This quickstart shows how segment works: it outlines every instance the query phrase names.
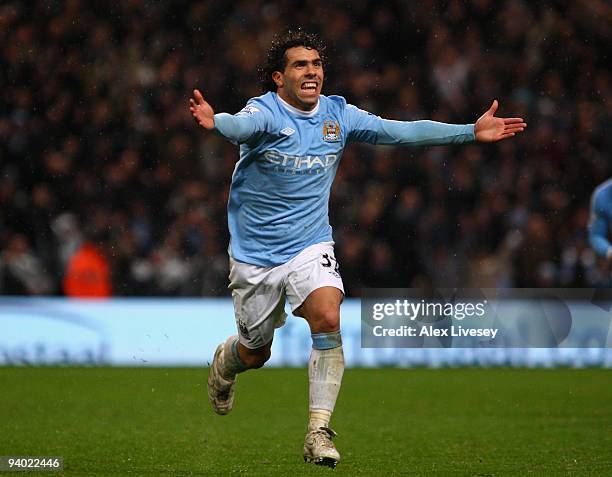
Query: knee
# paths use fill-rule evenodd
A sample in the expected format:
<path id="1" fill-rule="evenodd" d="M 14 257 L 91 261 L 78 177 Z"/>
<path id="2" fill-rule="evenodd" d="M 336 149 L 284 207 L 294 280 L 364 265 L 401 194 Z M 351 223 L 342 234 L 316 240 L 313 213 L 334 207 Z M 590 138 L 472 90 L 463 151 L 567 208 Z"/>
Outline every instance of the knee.
<path id="1" fill-rule="evenodd" d="M 315 322 L 316 324 L 316 329 L 313 330 L 314 332 L 325 333 L 336 331 L 339 329 L 340 315 L 338 309 L 331 307 L 318 311 Z"/>
<path id="2" fill-rule="evenodd" d="M 247 369 L 257 369 L 263 367 L 266 362 L 270 359 L 271 355 L 271 350 L 267 348 L 259 350 L 250 350 L 245 353 L 241 353 L 240 357 L 244 364 Z"/>

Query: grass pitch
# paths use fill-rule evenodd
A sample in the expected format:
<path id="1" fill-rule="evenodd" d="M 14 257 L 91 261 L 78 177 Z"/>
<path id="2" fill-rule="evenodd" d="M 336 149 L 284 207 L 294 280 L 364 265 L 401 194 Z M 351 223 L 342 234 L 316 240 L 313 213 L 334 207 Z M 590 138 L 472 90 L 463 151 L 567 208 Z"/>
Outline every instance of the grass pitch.
<path id="1" fill-rule="evenodd" d="M 604 370 L 415 369 L 347 369 L 332 426 L 339 434 L 335 442 L 344 459 L 335 470 L 303 463 L 301 455 L 307 412 L 307 377 L 304 369 L 264 369 L 240 375 L 234 411 L 228 416 L 216 416 L 209 407 L 205 392 L 206 369 L 0 368 L 0 455 L 40 455 L 64 457 L 64 471 L 54 475 L 145 476 L 393 476 L 398 475 L 437 476 L 580 475 L 597 476 L 612 475 L 612 371 Z M 32 473 L 10 475 L 53 475 L 53 473 Z"/>

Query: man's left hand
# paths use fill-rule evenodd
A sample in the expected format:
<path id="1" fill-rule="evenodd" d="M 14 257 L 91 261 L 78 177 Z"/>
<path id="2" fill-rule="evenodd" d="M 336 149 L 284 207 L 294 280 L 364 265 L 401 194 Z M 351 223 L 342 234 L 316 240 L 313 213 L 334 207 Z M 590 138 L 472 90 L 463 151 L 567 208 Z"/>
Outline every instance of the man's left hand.
<path id="1" fill-rule="evenodd" d="M 501 118 L 495 117 L 495 113 L 498 107 L 498 101 L 494 100 L 489 110 L 484 113 L 476 122 L 474 130 L 476 141 L 483 142 L 496 142 L 507 138 L 512 137 L 521 132 L 525 129 L 527 125 L 522 118 Z"/>

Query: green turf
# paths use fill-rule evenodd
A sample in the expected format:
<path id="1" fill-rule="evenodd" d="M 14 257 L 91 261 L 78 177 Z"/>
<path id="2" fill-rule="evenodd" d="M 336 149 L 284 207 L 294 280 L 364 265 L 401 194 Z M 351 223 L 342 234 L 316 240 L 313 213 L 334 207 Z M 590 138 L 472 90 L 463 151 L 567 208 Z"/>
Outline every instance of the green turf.
<path id="1" fill-rule="evenodd" d="M 301 453 L 307 409 L 307 381 L 305 369 L 264 369 L 240 375 L 234 412 L 227 416 L 217 416 L 209 409 L 204 386 L 207 369 L 140 369 L 0 368 L 0 455 L 54 455 L 65 457 L 65 475 L 217 476 L 342 476 L 445 475 L 486 476 L 612 475 L 612 370 L 525 370 L 487 369 L 401 370 L 397 369 L 347 370 L 332 426 L 340 433 L 335 442 L 344 459 L 335 470 L 303 463 Z"/>

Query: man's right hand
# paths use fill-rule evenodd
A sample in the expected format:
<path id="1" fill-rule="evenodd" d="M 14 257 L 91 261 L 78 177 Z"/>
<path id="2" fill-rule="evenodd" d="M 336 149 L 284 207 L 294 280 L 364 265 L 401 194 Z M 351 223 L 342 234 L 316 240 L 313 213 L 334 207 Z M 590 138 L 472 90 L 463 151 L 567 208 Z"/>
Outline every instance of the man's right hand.
<path id="1" fill-rule="evenodd" d="M 198 124 L 208 130 L 212 130 L 215 126 L 214 119 L 214 111 L 208 102 L 206 102 L 199 90 L 195 89 L 193 92 L 194 97 L 189 99 L 190 105 L 190 110 L 192 115 Z"/>

